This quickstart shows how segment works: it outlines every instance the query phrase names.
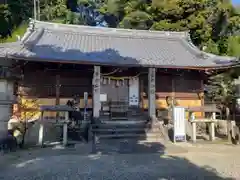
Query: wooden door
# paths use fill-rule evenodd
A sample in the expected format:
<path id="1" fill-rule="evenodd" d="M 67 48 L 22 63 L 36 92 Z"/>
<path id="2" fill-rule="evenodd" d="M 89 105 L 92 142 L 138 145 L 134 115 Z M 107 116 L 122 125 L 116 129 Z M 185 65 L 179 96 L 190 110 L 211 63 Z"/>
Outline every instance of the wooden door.
<path id="1" fill-rule="evenodd" d="M 119 101 L 117 102 L 121 101 L 121 102 L 123 101 L 128 102 L 129 92 L 129 87 L 127 81 L 124 82 L 124 85 L 121 84 L 117 85 L 116 86 L 116 81 L 115 83 L 114 81 L 109 84 L 105 84 L 103 85 L 102 83 L 100 90 L 101 90 L 101 94 L 106 94 L 107 96 L 107 101 Z"/>

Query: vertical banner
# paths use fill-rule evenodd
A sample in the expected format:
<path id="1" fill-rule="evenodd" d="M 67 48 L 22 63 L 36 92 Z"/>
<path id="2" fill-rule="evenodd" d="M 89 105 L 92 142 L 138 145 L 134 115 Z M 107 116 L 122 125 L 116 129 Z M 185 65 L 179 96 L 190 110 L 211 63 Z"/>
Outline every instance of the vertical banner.
<path id="1" fill-rule="evenodd" d="M 173 107 L 173 114 L 172 118 L 173 116 L 174 128 L 174 136 L 173 138 L 174 142 L 181 142 L 186 141 L 186 127 L 185 112 L 185 108 L 181 107 Z"/>
<path id="2" fill-rule="evenodd" d="M 129 84 L 129 105 L 132 106 L 138 106 L 139 104 L 139 79 L 140 78 L 136 77 L 132 80 L 132 82 L 133 83 Z"/>
<path id="3" fill-rule="evenodd" d="M 87 117 L 87 113 L 88 99 L 88 93 L 86 92 L 84 92 L 84 121 L 86 121 Z"/>

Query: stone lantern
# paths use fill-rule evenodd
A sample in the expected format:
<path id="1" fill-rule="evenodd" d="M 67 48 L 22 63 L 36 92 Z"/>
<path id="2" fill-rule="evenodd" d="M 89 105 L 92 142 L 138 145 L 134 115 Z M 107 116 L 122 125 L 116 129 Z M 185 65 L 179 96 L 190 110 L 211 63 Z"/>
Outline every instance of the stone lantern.
<path id="1" fill-rule="evenodd" d="M 240 77 L 237 79 L 236 79 L 234 83 L 236 88 L 236 92 L 235 107 L 235 120 L 238 125 L 240 122 Z"/>
<path id="2" fill-rule="evenodd" d="M 13 108 L 13 104 L 16 103 L 16 99 L 14 95 L 14 85 L 15 77 L 14 79 L 10 70 L 12 63 L 10 59 L 0 59 L 0 138 L 6 135 L 7 133 L 7 124 L 9 120 L 12 115 Z"/>

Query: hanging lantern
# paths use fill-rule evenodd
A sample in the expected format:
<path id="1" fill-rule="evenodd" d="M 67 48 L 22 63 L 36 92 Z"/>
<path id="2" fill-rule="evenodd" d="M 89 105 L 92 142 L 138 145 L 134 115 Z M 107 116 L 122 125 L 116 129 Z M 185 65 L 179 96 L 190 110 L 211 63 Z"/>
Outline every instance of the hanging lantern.
<path id="1" fill-rule="evenodd" d="M 133 81 L 131 77 L 129 79 L 129 85 L 132 85 L 133 82 L 131 81 Z"/>
<path id="2" fill-rule="evenodd" d="M 125 84 L 124 80 L 125 81 L 126 80 L 122 79 L 122 86 L 126 85 Z"/>
<path id="3" fill-rule="evenodd" d="M 115 80 L 112 80 L 112 83 L 110 83 L 113 88 L 117 87 L 116 86 Z"/>
<path id="4" fill-rule="evenodd" d="M 103 85 L 104 79 L 104 77 L 101 77 L 101 82 Z"/>
<path id="5" fill-rule="evenodd" d="M 107 83 L 107 82 L 106 78 L 103 78 L 103 85 L 106 85 Z"/>
<path id="6" fill-rule="evenodd" d="M 136 78 L 134 77 L 132 77 L 132 85 L 135 84 Z"/>
<path id="7" fill-rule="evenodd" d="M 119 80 L 116 80 L 116 86 L 119 87 L 120 83 L 119 85 Z"/>

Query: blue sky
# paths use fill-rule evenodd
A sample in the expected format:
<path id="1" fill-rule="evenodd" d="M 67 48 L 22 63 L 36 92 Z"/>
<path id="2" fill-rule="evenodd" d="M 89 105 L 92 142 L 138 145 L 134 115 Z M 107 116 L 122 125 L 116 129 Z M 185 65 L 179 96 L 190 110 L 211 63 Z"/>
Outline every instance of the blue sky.
<path id="1" fill-rule="evenodd" d="M 240 0 L 232 0 L 233 4 L 240 4 Z"/>

